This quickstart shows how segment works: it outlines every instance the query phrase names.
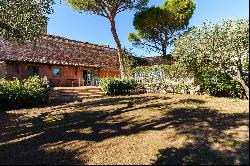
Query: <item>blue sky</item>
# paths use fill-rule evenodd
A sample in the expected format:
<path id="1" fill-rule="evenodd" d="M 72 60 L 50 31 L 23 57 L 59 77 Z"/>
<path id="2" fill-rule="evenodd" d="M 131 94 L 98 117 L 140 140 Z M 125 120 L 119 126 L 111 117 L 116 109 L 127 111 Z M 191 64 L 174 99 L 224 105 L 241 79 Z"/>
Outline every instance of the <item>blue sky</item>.
<path id="1" fill-rule="evenodd" d="M 90 42 L 96 44 L 107 44 L 111 47 L 116 47 L 110 29 L 110 24 L 108 20 L 100 16 L 92 15 L 88 13 L 83 13 L 81 14 L 76 12 L 69 6 L 63 2 L 60 5 L 59 0 L 55 0 L 56 4 L 53 6 L 54 12 L 50 17 L 48 24 L 48 33 L 50 34 L 62 36 L 71 39 Z M 236 19 L 239 18 L 249 18 L 249 0 L 193 0 L 196 4 L 196 8 L 192 17 L 190 21 L 190 26 L 198 26 L 206 19 L 210 21 L 215 22 L 219 21 L 223 19 L 232 18 Z M 132 45 L 128 40 L 128 35 L 130 32 L 134 32 L 133 24 L 133 20 L 134 12 L 123 12 L 118 15 L 116 19 L 116 26 L 117 30 L 122 46 L 124 46 L 131 49 Z M 140 49 L 135 49 L 136 54 L 140 56 L 153 56 L 159 54 L 152 52 L 148 53 Z M 149 6 L 162 4 L 165 1 L 161 0 L 149 0 Z"/>

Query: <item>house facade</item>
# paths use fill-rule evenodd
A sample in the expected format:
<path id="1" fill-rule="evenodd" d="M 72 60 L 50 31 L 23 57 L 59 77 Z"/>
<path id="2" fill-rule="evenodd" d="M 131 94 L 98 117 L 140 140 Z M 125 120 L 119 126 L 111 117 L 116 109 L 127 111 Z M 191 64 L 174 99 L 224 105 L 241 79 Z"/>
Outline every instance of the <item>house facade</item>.
<path id="1" fill-rule="evenodd" d="M 44 35 L 35 43 L 19 43 L 13 40 L 6 40 L 0 39 L 0 77 L 3 77 L 7 79 L 12 79 L 15 77 L 19 79 L 24 79 L 36 75 L 42 77 L 47 76 L 50 86 L 97 86 L 100 78 L 108 76 L 114 77 L 116 76 L 120 76 L 118 56 L 117 55 L 117 50 L 108 46 L 102 46 L 68 39 L 63 37 L 50 35 Z"/>

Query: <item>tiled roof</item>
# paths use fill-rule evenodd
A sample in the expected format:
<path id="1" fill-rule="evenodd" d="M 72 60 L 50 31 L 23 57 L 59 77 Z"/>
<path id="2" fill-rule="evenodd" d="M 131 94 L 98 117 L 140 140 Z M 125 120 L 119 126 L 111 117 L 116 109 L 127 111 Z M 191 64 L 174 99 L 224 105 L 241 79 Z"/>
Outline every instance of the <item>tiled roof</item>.
<path id="1" fill-rule="evenodd" d="M 117 50 L 113 48 L 106 46 L 100 46 L 95 44 L 91 44 L 87 42 L 82 42 L 68 39 L 63 37 L 50 35 L 46 35 L 41 37 L 38 41 L 35 46 L 32 44 L 21 44 L 14 41 L 6 40 L 0 40 L 0 60 L 13 61 L 33 62 L 38 63 L 55 64 L 66 65 L 85 66 L 108 67 L 112 67 L 116 68 L 120 66 L 119 65 L 117 54 Z"/>
<path id="2" fill-rule="evenodd" d="M 164 58 L 161 56 L 156 56 L 152 57 L 145 57 L 146 61 L 150 64 L 148 65 L 158 65 L 163 64 L 167 64 L 170 62 L 165 58 Z"/>

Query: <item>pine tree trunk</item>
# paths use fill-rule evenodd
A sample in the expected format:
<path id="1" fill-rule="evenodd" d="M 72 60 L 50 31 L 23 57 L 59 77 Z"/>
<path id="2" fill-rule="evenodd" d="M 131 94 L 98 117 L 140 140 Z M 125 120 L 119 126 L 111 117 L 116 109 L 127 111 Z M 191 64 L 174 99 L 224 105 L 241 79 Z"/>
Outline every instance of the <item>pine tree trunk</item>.
<path id="1" fill-rule="evenodd" d="M 162 46 L 162 56 L 165 57 L 166 57 L 167 52 L 166 47 L 167 46 Z"/>
<path id="2" fill-rule="evenodd" d="M 165 57 L 166 57 L 167 53 L 167 46 L 168 38 L 166 33 L 165 36 L 165 37 L 163 41 L 162 42 L 162 56 Z"/>
<path id="3" fill-rule="evenodd" d="M 123 52 L 121 46 L 120 41 L 117 34 L 115 24 L 115 19 L 113 18 L 110 19 L 111 27 L 111 31 L 117 47 L 118 51 L 118 57 L 120 68 L 121 79 L 122 78 L 126 77 L 125 76 L 124 70 L 123 59 Z"/>

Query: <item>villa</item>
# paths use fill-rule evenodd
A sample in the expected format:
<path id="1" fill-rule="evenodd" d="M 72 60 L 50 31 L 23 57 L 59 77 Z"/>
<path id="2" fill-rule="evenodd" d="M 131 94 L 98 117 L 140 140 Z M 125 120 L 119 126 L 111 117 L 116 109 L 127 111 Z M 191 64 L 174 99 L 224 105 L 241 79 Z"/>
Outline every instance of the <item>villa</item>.
<path id="1" fill-rule="evenodd" d="M 96 86 L 100 78 L 108 76 L 120 76 L 118 56 L 117 55 L 117 50 L 106 45 L 101 46 L 94 44 L 72 40 L 62 37 L 50 35 L 42 35 L 36 43 L 28 43 L 22 44 L 12 40 L 6 40 L 0 39 L 0 78 L 4 77 L 7 79 L 11 79 L 15 77 L 19 79 L 24 79 L 36 75 L 43 77 L 46 76 L 51 86 Z"/>

